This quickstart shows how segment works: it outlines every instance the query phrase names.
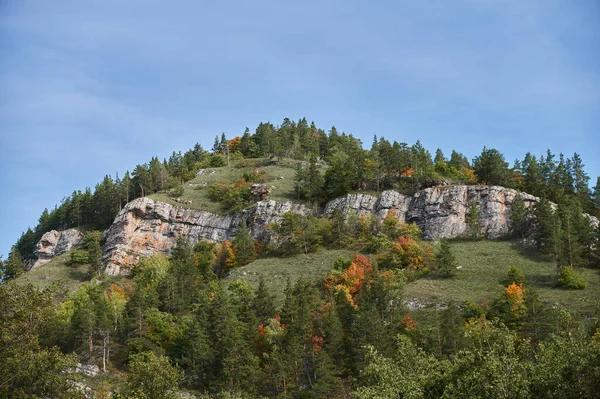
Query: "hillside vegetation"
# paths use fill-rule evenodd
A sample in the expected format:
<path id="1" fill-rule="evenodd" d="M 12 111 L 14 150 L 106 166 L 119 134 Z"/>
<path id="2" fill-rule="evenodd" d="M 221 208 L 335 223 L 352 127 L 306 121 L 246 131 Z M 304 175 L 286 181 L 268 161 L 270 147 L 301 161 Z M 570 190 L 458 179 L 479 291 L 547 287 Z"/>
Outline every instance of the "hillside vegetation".
<path id="1" fill-rule="evenodd" d="M 236 138 L 217 137 L 210 153 L 199 146 L 161 161 L 154 157 L 117 180 L 107 176 L 93 191 L 75 192 L 54 210 L 43 212 L 37 227 L 24 233 L 2 265 L 3 281 L 0 287 L 0 397 L 82 397 L 74 385 L 78 380 L 98 397 L 132 398 L 177 398 L 182 390 L 202 398 L 500 398 L 596 398 L 600 396 L 600 245 L 600 231 L 582 211 L 597 214 L 600 207 L 600 184 L 590 191 L 581 159 L 547 154 L 538 158 L 528 153 L 511 168 L 498 150 L 486 148 L 471 161 L 454 150 L 449 158 L 438 149 L 434 157 L 418 142 L 411 146 L 376 137 L 368 150 L 354 137 L 331 128 L 328 133 L 303 119 L 296 123 L 286 119 L 279 127 L 266 122 Z M 251 186 L 261 184 L 272 189 L 271 199 L 301 201 L 315 207 L 351 191 L 376 192 L 388 189 L 409 193 L 441 183 L 504 185 L 542 197 L 529 208 L 518 194 L 510 206 L 510 241 L 484 241 L 479 205 L 470 201 L 464 237 L 454 241 L 425 241 L 417 224 L 406 224 L 391 210 L 383 220 L 371 214 L 334 212 L 326 218 L 285 212 L 279 222 L 266 226 L 266 236 L 256 241 L 243 221 L 232 241 L 192 243 L 180 236 L 167 257 L 159 254 L 141 259 L 130 276 L 110 277 L 102 273 L 101 232 L 127 202 L 142 195 L 215 213 L 235 212 L 253 205 Z M 36 241 L 47 230 L 86 225 L 84 245 L 24 274 L 26 262 L 33 258 Z M 78 362 L 99 367 L 101 371 L 91 379 L 74 370 Z"/>

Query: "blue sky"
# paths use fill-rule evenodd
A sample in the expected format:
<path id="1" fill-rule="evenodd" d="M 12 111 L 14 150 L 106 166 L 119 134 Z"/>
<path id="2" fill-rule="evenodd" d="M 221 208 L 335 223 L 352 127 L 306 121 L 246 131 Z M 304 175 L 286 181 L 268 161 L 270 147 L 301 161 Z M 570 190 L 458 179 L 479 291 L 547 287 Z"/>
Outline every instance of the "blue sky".
<path id="1" fill-rule="evenodd" d="M 43 208 L 53 206 L 72 191 L 95 185 L 106 174 L 121 174 L 155 155 L 166 157 L 174 150 L 185 150 L 197 142 L 210 149 L 214 136 L 224 131 L 230 138 L 263 121 L 278 123 L 286 116 L 296 120 L 304 116 L 326 129 L 333 125 L 370 143 L 374 134 L 410 144 L 419 138 L 429 151 L 457 149 L 472 159 L 485 145 L 499 149 L 509 162 L 529 151 L 539 155 L 547 148 L 570 155 L 580 153 L 593 180 L 600 174 L 600 6 L 598 0 L 560 1 L 549 0 L 363 1 L 305 1 L 299 2 L 100 0 L 47 1 L 0 0 L 0 221 L 0 254 L 6 255 L 22 231 L 35 224 Z"/>

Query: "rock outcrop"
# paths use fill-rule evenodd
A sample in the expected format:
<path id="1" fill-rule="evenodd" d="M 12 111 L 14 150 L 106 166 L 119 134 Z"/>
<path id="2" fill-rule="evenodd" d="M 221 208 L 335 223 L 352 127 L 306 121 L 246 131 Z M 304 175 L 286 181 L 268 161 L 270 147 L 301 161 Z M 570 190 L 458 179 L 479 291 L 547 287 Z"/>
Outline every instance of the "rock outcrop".
<path id="1" fill-rule="evenodd" d="M 49 262 L 54 257 L 65 253 L 69 251 L 74 247 L 82 245 L 84 237 L 83 233 L 75 229 L 67 229 L 69 230 L 59 231 L 53 230 L 44 234 L 36 246 L 36 251 L 37 259 L 30 268 L 36 268 Z"/>
<path id="2" fill-rule="evenodd" d="M 230 215 L 219 215 L 207 212 L 177 207 L 147 198 L 138 198 L 125 206 L 117 216 L 107 232 L 103 258 L 107 263 L 106 273 L 110 275 L 126 273 L 139 261 L 140 257 L 147 257 L 157 253 L 169 254 L 179 236 L 187 237 L 193 244 L 203 240 L 221 241 L 229 240 L 235 235 L 239 226 L 245 219 L 255 238 L 262 238 L 268 223 L 279 222 L 282 214 L 289 211 L 308 215 L 309 209 L 301 205 L 289 202 L 263 201 L 257 203 L 256 207 Z"/>
<path id="3" fill-rule="evenodd" d="M 145 198 L 138 198 L 125 206 L 117 216 L 108 230 L 104 232 L 103 260 L 107 263 L 106 273 L 110 275 L 125 274 L 138 263 L 141 257 L 147 257 L 157 253 L 169 254 L 178 237 L 182 236 L 195 243 L 201 240 L 224 241 L 234 237 L 244 219 L 256 240 L 265 237 L 266 225 L 281 221 L 281 216 L 288 211 L 308 216 L 316 212 L 301 204 L 263 200 L 257 202 L 255 207 L 230 215 L 219 215 L 208 212 L 183 208 Z M 385 191 L 378 197 L 367 194 L 350 194 L 329 202 L 320 214 L 326 217 L 338 209 L 347 216 L 352 212 L 383 218 L 392 210 L 400 221 L 415 223 L 422 229 L 424 239 L 452 238 L 460 236 L 467 230 L 466 217 L 470 204 L 476 202 L 480 208 L 480 220 L 487 238 L 496 239 L 509 234 L 511 206 L 518 191 L 496 186 L 483 186 L 451 185 L 428 188 L 409 197 L 394 191 Z M 66 252 L 83 243 L 83 234 L 75 229 L 60 232 L 52 231 L 44 234 L 37 247 L 38 259 L 32 267 L 37 267 L 47 262 L 53 257 Z M 526 206 L 532 206 L 539 200 L 535 196 L 521 193 Z M 590 216 L 592 223 L 597 226 L 599 220 Z"/>
<path id="4" fill-rule="evenodd" d="M 475 186 L 458 185 L 454 186 L 438 186 L 426 189 L 412 196 L 406 196 L 394 191 L 384 191 L 379 198 L 368 194 L 351 194 L 334 200 L 326 205 L 325 214 L 330 214 L 337 208 L 348 215 L 351 211 L 367 214 L 374 214 L 380 217 L 385 217 L 390 210 L 394 210 L 397 218 L 402 221 L 416 224 L 422 229 L 424 239 L 453 238 L 462 235 L 467 229 L 465 218 L 469 207 L 472 202 L 478 202 L 480 209 L 480 218 L 487 238 L 496 239 L 506 235 L 509 231 L 511 204 L 517 194 L 516 190 L 495 186 Z M 539 199 L 528 194 L 522 193 L 522 197 L 527 207 L 532 205 Z"/>

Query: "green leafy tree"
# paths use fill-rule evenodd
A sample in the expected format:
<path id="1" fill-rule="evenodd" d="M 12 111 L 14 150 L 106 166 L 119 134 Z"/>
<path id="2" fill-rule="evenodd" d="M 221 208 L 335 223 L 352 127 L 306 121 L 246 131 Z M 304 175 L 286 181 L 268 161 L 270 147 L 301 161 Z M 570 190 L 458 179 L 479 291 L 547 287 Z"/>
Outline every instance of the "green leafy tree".
<path id="1" fill-rule="evenodd" d="M 128 366 L 129 370 L 127 388 L 128 393 L 131 397 L 154 399 L 174 399 L 178 397 L 178 385 L 182 378 L 182 373 L 177 367 L 172 365 L 168 358 L 163 356 L 156 356 L 152 351 L 131 355 Z"/>
<path id="2" fill-rule="evenodd" d="M 40 338 L 44 333 L 54 314 L 55 307 L 54 302 L 54 291 L 50 289 L 38 290 L 33 285 L 21 286 L 9 282 L 0 284 L 0 302 L 2 306 L 0 313 L 0 378 L 0 398 L 78 398 L 82 395 L 74 391 L 72 385 L 73 376 L 64 371 L 75 366 L 78 358 L 73 354 L 65 355 L 56 347 L 45 348 L 41 345 Z"/>

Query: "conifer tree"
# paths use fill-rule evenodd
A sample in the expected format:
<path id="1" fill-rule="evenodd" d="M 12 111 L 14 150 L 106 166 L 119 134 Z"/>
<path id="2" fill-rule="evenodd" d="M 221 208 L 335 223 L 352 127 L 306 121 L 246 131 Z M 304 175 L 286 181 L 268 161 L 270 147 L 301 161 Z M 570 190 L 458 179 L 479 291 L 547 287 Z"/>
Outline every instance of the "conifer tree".
<path id="1" fill-rule="evenodd" d="M 252 308 L 259 322 L 265 322 L 267 319 L 275 316 L 275 310 L 274 295 L 270 294 L 262 276 L 259 279 L 259 284 L 254 297 L 252 301 Z"/>
<path id="2" fill-rule="evenodd" d="M 239 229 L 235 237 L 233 238 L 232 243 L 234 250 L 236 263 L 239 265 L 244 265 L 254 260 L 255 254 L 254 241 L 251 232 L 248 230 L 245 219 L 243 219 Z"/>
<path id="3" fill-rule="evenodd" d="M 19 250 L 17 246 L 13 246 L 6 261 L 4 261 L 4 279 L 13 279 L 21 275 L 24 271 L 24 264 Z"/>
<path id="4" fill-rule="evenodd" d="M 478 239 L 482 238 L 483 234 L 483 225 L 480 219 L 480 209 L 479 205 L 476 201 L 472 201 L 468 209 L 466 214 L 465 221 L 467 225 L 467 230 L 466 234 L 468 238 L 474 239 Z"/>
<path id="5" fill-rule="evenodd" d="M 551 206 L 550 202 L 543 197 L 535 206 L 534 214 L 536 218 L 535 225 L 535 230 L 534 237 L 538 250 L 544 253 L 550 254 L 554 257 L 557 273 L 559 268 L 560 246 L 560 240 L 561 230 L 560 221 Z"/>
<path id="6" fill-rule="evenodd" d="M 439 250 L 435 257 L 437 265 L 439 269 L 442 276 L 447 277 L 452 277 L 456 272 L 457 261 L 453 253 L 449 244 L 446 240 L 442 240 Z"/>
<path id="7" fill-rule="evenodd" d="M 513 235 L 522 239 L 525 238 L 526 233 L 527 233 L 529 217 L 529 213 L 522 198 L 521 194 L 517 194 L 514 199 L 511 205 L 510 223 L 510 230 Z"/>

